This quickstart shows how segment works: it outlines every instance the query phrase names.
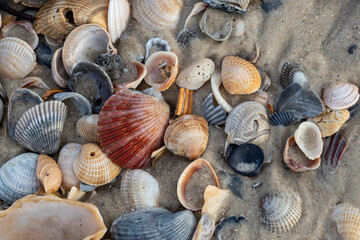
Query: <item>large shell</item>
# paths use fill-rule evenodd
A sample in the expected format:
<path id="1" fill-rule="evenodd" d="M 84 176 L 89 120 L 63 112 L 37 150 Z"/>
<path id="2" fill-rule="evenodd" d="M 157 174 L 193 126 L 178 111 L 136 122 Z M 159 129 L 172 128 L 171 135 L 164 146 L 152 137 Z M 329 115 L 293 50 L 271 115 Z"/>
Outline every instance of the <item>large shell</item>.
<path id="1" fill-rule="evenodd" d="M 73 168 L 74 164 L 74 163 L 77 159 L 80 153 L 81 147 L 81 145 L 76 143 L 68 143 L 61 149 L 58 160 L 58 164 L 62 173 L 63 178 L 62 179 L 62 187 L 66 190 L 70 191 L 69 190 L 74 186 L 78 188 L 80 187 L 80 183 L 81 181 L 77 178 Z"/>
<path id="2" fill-rule="evenodd" d="M 162 208 L 146 208 L 124 214 L 113 222 L 111 229 L 112 237 L 117 240 L 124 239 L 145 239 L 150 238 L 153 240 L 161 240 L 165 239 L 178 240 L 190 240 L 196 227 L 197 221 L 192 212 L 188 210 L 181 211 L 176 213 L 172 213 Z"/>
<path id="3" fill-rule="evenodd" d="M 221 78 L 223 84 L 226 90 L 231 94 L 250 94 L 256 92 L 260 88 L 261 84 L 261 77 L 259 71 L 249 62 L 245 60 L 235 56 L 228 56 L 223 59 L 222 63 Z"/>
<path id="4" fill-rule="evenodd" d="M 338 110 L 334 110 L 327 108 L 326 108 L 325 112 L 318 116 L 314 118 L 308 119 L 312 122 L 316 123 L 320 130 L 323 138 L 329 136 L 330 136 L 337 132 L 341 127 L 350 117 L 350 112 L 346 109 Z"/>
<path id="5" fill-rule="evenodd" d="M 30 195 L 17 201 L 8 209 L 4 211 L 0 211 L 0 233 L 3 240 L 20 239 L 47 239 L 58 240 L 67 239 L 100 240 L 105 234 L 107 230 L 97 207 L 94 205 L 77 201 L 63 199 L 53 196 L 38 196 Z"/>
<path id="6" fill-rule="evenodd" d="M 151 165 L 151 153 L 161 147 L 165 130 L 168 125 L 170 114 L 170 107 L 164 101 L 134 90 L 122 89 L 109 98 L 103 107 L 99 115 L 98 128 L 98 137 L 103 150 L 114 163 L 126 168 L 142 168 Z"/>
<path id="7" fill-rule="evenodd" d="M 295 226 L 299 219 L 301 215 L 302 211 L 302 203 L 301 199 L 298 194 L 278 193 L 276 194 L 269 194 L 262 197 L 260 203 L 261 209 L 261 213 L 260 220 L 263 226 L 268 230 L 274 232 L 281 233 L 288 232 Z"/>
<path id="8" fill-rule="evenodd" d="M 32 48 L 29 44 L 22 40 L 18 38 L 11 37 L 7 37 L 0 40 L 0 74 L 6 78 L 11 79 L 23 78 L 31 72 L 35 68 L 36 64 L 36 56 Z"/>
<path id="9" fill-rule="evenodd" d="M 324 89 L 323 96 L 324 101 L 325 105 L 334 110 L 346 109 L 356 104 L 359 99 L 359 92 L 358 87 L 353 84 L 349 83 L 339 82 L 337 82 L 330 85 Z"/>
<path id="10" fill-rule="evenodd" d="M 3 37 L 15 37 L 20 39 L 26 42 L 34 49 L 38 46 L 39 40 L 38 36 L 35 31 L 31 23 L 27 21 L 16 21 L 18 22 L 13 22 L 8 24 L 1 29 L 1 30 Z"/>
<path id="11" fill-rule="evenodd" d="M 202 208 L 201 214 L 209 213 L 212 218 L 217 222 L 220 220 L 221 216 L 224 212 L 224 206 L 228 199 L 230 195 L 230 191 L 221 189 L 220 190 L 219 186 L 208 185 L 205 190 L 204 195 L 204 205 Z"/>
<path id="12" fill-rule="evenodd" d="M 135 19 L 146 28 L 150 28 L 153 30 L 159 31 L 167 29 L 175 29 L 180 18 L 180 16 L 183 6 L 183 0 L 134 0 L 132 4 L 133 10 L 132 14 Z"/>
<path id="13" fill-rule="evenodd" d="M 337 229 L 340 235 L 342 236 L 344 240 L 355 240 L 360 239 L 360 210 L 357 208 L 348 203 L 342 203 L 338 205 L 337 205 L 331 216 L 331 217 L 337 224 Z"/>
<path id="14" fill-rule="evenodd" d="M 37 165 L 37 171 L 36 169 L 37 178 L 40 180 L 44 187 L 45 192 L 48 193 L 52 193 L 57 191 L 60 187 L 62 180 L 62 174 L 60 169 L 56 162 L 50 157 L 44 154 L 40 154 L 38 158 Z"/>
<path id="15" fill-rule="evenodd" d="M 77 133 L 82 137 L 87 140 L 91 142 L 96 143 L 99 141 L 98 138 L 97 130 L 98 114 L 94 114 L 89 116 L 84 116 L 77 121 L 76 128 Z"/>
<path id="16" fill-rule="evenodd" d="M 164 138 L 164 142 L 167 148 L 173 153 L 187 158 L 191 160 L 198 158 L 205 151 L 207 144 L 209 136 L 208 127 L 208 123 L 203 117 L 196 115 L 191 114 L 187 114 L 179 117 L 172 122 L 166 130 Z"/>
<path id="17" fill-rule="evenodd" d="M 230 37 L 232 31 L 234 15 L 230 14 L 227 13 L 218 9 L 211 8 L 207 8 L 200 21 L 199 24 L 201 31 L 216 41 L 224 41 Z"/>
<path id="18" fill-rule="evenodd" d="M 38 154 L 32 153 L 23 153 L 11 159 L 4 164 L 0 169 L 0 198 L 9 204 L 11 204 L 15 201 L 29 194 L 35 193 L 41 186 L 40 182 L 36 176 L 36 170 Z"/>
<path id="19" fill-rule="evenodd" d="M 125 29 L 127 25 L 130 15 L 130 6 L 128 2 L 128 0 L 110 0 L 109 4 L 108 13 L 108 24 L 109 34 L 111 38 L 111 41 L 115 44 L 116 40 L 120 38 L 121 34 Z"/>
<path id="20" fill-rule="evenodd" d="M 323 147 L 323 142 L 321 138 L 321 133 L 317 125 L 311 122 L 302 122 L 297 129 L 294 134 L 294 138 L 296 142 L 296 143 L 302 151 L 309 159 L 313 160 L 320 157 L 322 153 Z"/>

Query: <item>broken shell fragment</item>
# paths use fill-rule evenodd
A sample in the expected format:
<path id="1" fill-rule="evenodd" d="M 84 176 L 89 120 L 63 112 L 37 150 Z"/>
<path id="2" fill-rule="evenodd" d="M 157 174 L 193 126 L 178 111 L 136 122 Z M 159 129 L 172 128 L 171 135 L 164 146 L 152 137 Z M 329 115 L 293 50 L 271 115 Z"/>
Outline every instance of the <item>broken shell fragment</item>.
<path id="1" fill-rule="evenodd" d="M 297 122 L 301 120 L 296 118 L 294 113 L 292 112 L 276 112 L 272 114 L 271 114 L 269 118 L 270 123 L 275 126 L 280 125 L 287 126 Z"/>
<path id="2" fill-rule="evenodd" d="M 348 110 L 346 109 L 338 110 L 334 110 L 327 108 L 326 108 L 325 112 L 324 112 L 320 115 L 314 118 L 310 118 L 309 121 L 313 122 L 319 127 L 321 134 L 323 138 L 329 136 L 330 136 L 337 132 L 346 121 L 350 118 L 350 114 Z"/>
<path id="3" fill-rule="evenodd" d="M 321 133 L 317 125 L 311 122 L 302 122 L 297 129 L 294 134 L 294 138 L 296 143 L 302 151 L 309 159 L 314 160 L 320 157 L 322 153 L 323 147 L 323 142 L 321 138 Z"/>
<path id="4" fill-rule="evenodd" d="M 22 5 L 34 8 L 39 8 L 43 6 L 47 0 L 14 0 L 15 3 L 17 3 L 21 2 L 22 4 Z"/>
<path id="5" fill-rule="evenodd" d="M 239 225 L 240 227 L 245 220 L 246 222 L 246 218 L 242 216 L 238 217 L 232 216 L 226 219 L 222 219 L 215 229 L 215 235 L 217 239 L 218 240 L 223 240 L 234 238 L 235 233 L 239 230 Z"/>
<path id="6" fill-rule="evenodd" d="M 193 240 L 210 240 L 214 233 L 215 229 L 215 220 L 211 217 L 209 213 L 204 213 L 206 214 L 203 214 L 197 226 L 197 228 L 192 239 Z"/>
<path id="7" fill-rule="evenodd" d="M 61 150 L 58 159 L 58 164 L 63 176 L 62 181 L 62 187 L 69 192 L 72 187 L 80 188 L 80 183 L 81 181 L 77 178 L 73 168 L 74 164 L 74 163 L 77 159 L 80 153 L 81 147 L 81 145 L 76 143 L 67 143 Z"/>
<path id="8" fill-rule="evenodd" d="M 333 135 L 324 139 L 324 149 L 322 157 L 323 161 L 323 167 L 324 167 L 326 171 L 331 171 L 335 169 L 338 165 L 347 147 L 346 139 L 342 136 L 340 132 L 338 131 Z"/>
<path id="9" fill-rule="evenodd" d="M 62 52 L 63 48 L 61 47 L 54 52 L 52 62 L 51 64 L 52 76 L 57 85 L 63 88 L 66 88 L 68 80 L 70 77 L 66 72 L 65 68 L 62 61 Z"/>
<path id="10" fill-rule="evenodd" d="M 76 128 L 77 133 L 83 138 L 91 142 L 96 143 L 98 142 L 97 127 L 98 118 L 98 114 L 94 114 L 89 116 L 84 116 L 82 117 L 77 121 Z"/>
<path id="11" fill-rule="evenodd" d="M 204 195 L 204 204 L 201 212 L 202 214 L 209 213 L 209 214 L 217 223 L 220 219 L 222 213 L 223 215 L 224 206 L 230 194 L 231 193 L 227 190 L 220 189 L 219 186 L 208 185 L 205 190 Z"/>
<path id="12" fill-rule="evenodd" d="M 109 1 L 108 14 L 108 24 L 109 34 L 113 43 L 115 43 L 117 39 L 119 39 L 122 33 L 125 29 L 127 25 L 130 15 L 130 4 L 129 6 L 128 0 L 111 0 Z"/>
<path id="13" fill-rule="evenodd" d="M 359 239 L 360 237 L 360 228 L 359 224 L 360 220 L 360 210 L 352 205 L 348 203 L 342 203 L 338 205 L 337 205 L 332 213 L 331 218 L 336 222 L 337 226 L 337 230 L 344 240 L 352 240 Z"/>
<path id="14" fill-rule="evenodd" d="M 214 8 L 218 8 L 224 11 L 229 12 L 234 12 L 238 13 L 243 14 L 247 12 L 247 9 L 242 8 L 242 0 L 238 1 L 239 0 L 203 0 L 205 3 L 209 4 L 210 7 Z"/>
<path id="15" fill-rule="evenodd" d="M 294 62 L 287 62 L 282 66 L 280 78 L 280 82 L 281 86 L 285 89 L 286 88 L 293 83 L 297 83 L 302 86 L 301 87 L 305 89 L 309 88 L 309 84 L 303 70 L 300 66 L 300 65 Z"/>
<path id="16" fill-rule="evenodd" d="M 56 162 L 50 157 L 44 154 L 40 154 L 37 161 L 37 166 L 36 170 L 37 178 L 40 180 L 44 187 L 45 192 L 48 193 L 52 193 L 57 191 L 60 187 L 62 180 L 62 174 L 60 169 Z"/>
<path id="17" fill-rule="evenodd" d="M 220 125 L 224 125 L 226 121 L 226 117 L 227 117 L 226 113 L 221 105 L 219 105 L 216 107 L 214 106 L 213 95 L 214 94 L 210 93 L 201 104 L 201 109 L 204 115 L 204 117 L 208 122 L 209 124 L 217 126 Z"/>
<path id="18" fill-rule="evenodd" d="M 232 29 L 234 16 L 218 9 L 211 8 L 207 8 L 200 21 L 199 24 L 201 31 L 216 41 L 224 41 L 226 40 L 230 37 Z"/>
<path id="19" fill-rule="evenodd" d="M 158 38 L 152 38 L 147 41 L 146 46 L 145 63 L 149 57 L 154 53 L 158 51 L 162 51 L 169 52 L 171 51 L 171 48 L 168 42 L 165 40 L 161 38 L 157 37 Z"/>
<path id="20" fill-rule="evenodd" d="M 193 100 L 193 91 L 188 89 L 180 88 L 179 91 L 177 105 L 175 113 L 176 116 L 184 115 L 193 113 L 192 112 Z"/>
<path id="21" fill-rule="evenodd" d="M 221 76 L 220 72 L 216 72 L 212 75 L 211 80 L 211 84 L 212 92 L 218 104 L 222 106 L 227 113 L 231 112 L 233 108 L 230 106 L 222 96 L 220 92 L 219 88 L 221 84 Z"/>
<path id="22" fill-rule="evenodd" d="M 346 109 L 354 105 L 358 102 L 359 98 L 359 92 L 358 87 L 353 84 L 349 83 L 339 82 L 337 82 L 330 85 L 324 89 L 323 96 L 324 101 L 325 105 L 334 110 Z"/>
<path id="23" fill-rule="evenodd" d="M 267 13 L 268 13 L 274 10 L 280 6 L 281 6 L 282 3 L 281 0 L 264 0 L 261 5 L 261 8 Z"/>
<path id="24" fill-rule="evenodd" d="M 181 44 L 185 47 L 190 45 L 193 40 L 198 36 L 197 32 L 191 29 L 187 28 L 185 28 L 178 33 L 176 37 L 176 41 L 180 43 Z"/>
<path id="25" fill-rule="evenodd" d="M 18 21 L 16 22 L 12 22 L 1 28 L 1 31 L 4 38 L 7 37 L 13 37 L 18 38 L 26 42 L 34 49 L 36 48 L 39 42 L 39 39 L 31 23 L 32 22 L 24 21 Z"/>

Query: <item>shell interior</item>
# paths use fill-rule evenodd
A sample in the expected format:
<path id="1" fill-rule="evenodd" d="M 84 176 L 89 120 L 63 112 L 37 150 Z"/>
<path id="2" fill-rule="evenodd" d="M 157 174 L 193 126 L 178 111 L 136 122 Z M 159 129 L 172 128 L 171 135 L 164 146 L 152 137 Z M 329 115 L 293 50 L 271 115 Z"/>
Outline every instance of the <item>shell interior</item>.
<path id="1" fill-rule="evenodd" d="M 201 31 L 216 41 L 223 41 L 229 38 L 230 35 L 232 31 L 233 24 L 233 20 L 234 16 L 218 9 L 211 8 L 207 8 L 199 24 Z"/>
<path id="2" fill-rule="evenodd" d="M 209 4 L 210 7 L 214 8 L 218 8 L 224 11 L 229 12 L 234 12 L 238 13 L 243 14 L 247 12 L 247 9 L 243 9 L 237 2 L 226 0 L 202 0 L 206 3 Z"/>

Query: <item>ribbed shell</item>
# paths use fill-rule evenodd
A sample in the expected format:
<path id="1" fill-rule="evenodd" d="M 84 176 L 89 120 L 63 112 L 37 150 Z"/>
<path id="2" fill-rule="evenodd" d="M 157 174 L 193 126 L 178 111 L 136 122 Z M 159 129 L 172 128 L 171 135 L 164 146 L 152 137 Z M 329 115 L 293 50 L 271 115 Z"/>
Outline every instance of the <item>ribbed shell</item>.
<path id="1" fill-rule="evenodd" d="M 125 29 L 127 25 L 130 15 L 130 6 L 128 2 L 128 0 L 110 0 L 109 4 L 108 13 L 108 24 L 109 34 L 113 43 L 115 43 L 118 38 L 120 38 L 121 34 Z"/>
<path id="2" fill-rule="evenodd" d="M 295 123 L 301 120 L 302 119 L 297 119 L 294 115 L 294 113 L 290 112 L 275 112 L 274 114 L 270 115 L 269 119 L 271 124 L 275 126 L 279 125 L 287 126 L 291 124 Z"/>
<path id="3" fill-rule="evenodd" d="M 55 51 L 53 55 L 52 63 L 51 64 L 52 76 L 57 85 L 63 88 L 66 88 L 67 86 L 68 79 L 70 78 L 67 74 L 64 68 L 62 60 L 62 47 L 61 47 Z"/>
<path id="4" fill-rule="evenodd" d="M 8 24 L 1 29 L 2 34 L 4 38 L 7 37 L 13 37 L 18 38 L 25 41 L 26 42 L 34 49 L 38 46 L 39 40 L 38 36 L 35 31 L 31 22 L 27 21 L 16 21 L 18 22 L 13 22 Z"/>
<path id="5" fill-rule="evenodd" d="M 294 138 L 297 144 L 301 150 L 309 159 L 313 160 L 320 157 L 322 153 L 323 147 L 323 142 L 321 137 L 321 133 L 317 125 L 311 122 L 302 122 L 297 129 L 294 134 Z"/>
<path id="6" fill-rule="evenodd" d="M 133 17 L 145 27 L 154 30 L 159 31 L 167 29 L 175 29 L 180 18 L 181 13 L 183 6 L 183 0 L 135 0 L 132 2 L 133 12 L 132 10 Z"/>
<path id="7" fill-rule="evenodd" d="M 219 105 L 216 107 L 214 106 L 213 95 L 211 92 L 202 103 L 201 105 L 201 109 L 203 113 L 203 115 L 210 125 L 223 125 L 225 124 L 227 115 L 224 109 L 221 105 Z"/>
<path id="8" fill-rule="evenodd" d="M 17 124 L 15 130 L 15 139 L 18 143 L 20 145 L 34 152 L 48 154 L 53 154 L 57 152 L 60 144 L 60 139 L 66 118 L 67 110 L 64 103 L 57 101 L 48 101 L 50 102 L 41 103 L 31 108 L 22 115 Z"/>
<path id="9" fill-rule="evenodd" d="M 337 132 L 341 127 L 350 117 L 350 113 L 347 109 L 337 110 L 332 110 L 328 108 L 327 108 L 324 113 L 314 118 L 308 119 L 312 122 L 316 123 L 320 130 L 323 138 L 329 136 L 330 136 Z"/>
<path id="10" fill-rule="evenodd" d="M 309 88 L 309 84 L 304 73 L 304 71 L 300 66 L 300 65 L 294 62 L 287 62 L 282 66 L 280 78 L 280 83 L 281 85 L 284 89 L 290 85 L 295 82 L 299 84 L 304 88 Z"/>
<path id="11" fill-rule="evenodd" d="M 90 143 L 82 145 L 80 153 L 77 159 L 74 163 L 74 171 L 76 175 L 82 182 L 92 186 L 101 186 L 111 182 L 120 172 L 121 168 L 112 162 L 111 161 L 101 149 L 98 145 Z"/>
<path id="12" fill-rule="evenodd" d="M 62 173 L 63 178 L 62 179 L 62 187 L 69 191 L 73 186 L 77 187 L 78 188 L 80 187 L 80 183 L 81 181 L 77 178 L 73 168 L 74 164 L 74 163 L 77 159 L 80 153 L 81 147 L 81 145 L 76 143 L 68 143 L 61 149 L 58 160 L 58 164 Z"/>
<path id="13" fill-rule="evenodd" d="M 0 40 L 0 74 L 6 78 L 11 79 L 23 78 L 31 72 L 35 67 L 37 63 L 36 60 L 36 56 L 33 50 L 29 44 L 22 40 L 18 38 L 11 37 L 7 37 Z"/>
<path id="14" fill-rule="evenodd" d="M 162 208 L 147 208 L 124 214 L 113 222 L 111 229 L 111 234 L 114 239 L 119 240 L 131 239 L 132 240 L 162 240 L 166 239 L 177 240 L 190 240 L 196 227 L 197 221 L 192 212 L 188 210 L 181 211 L 176 213 L 172 213 Z"/>
<path id="15" fill-rule="evenodd" d="M 280 194 L 269 194 L 264 196 L 261 200 L 261 213 L 260 220 L 263 226 L 268 230 L 274 232 L 281 233 L 288 232 L 295 226 L 299 219 L 301 215 L 302 211 L 302 203 L 301 199 L 298 194 L 278 193 Z"/>
<path id="16" fill-rule="evenodd" d="M 163 138 L 165 130 L 168 125 L 170 114 L 170 108 L 167 103 L 162 100 L 156 98 L 134 90 L 122 89 L 109 98 L 103 107 L 99 115 L 98 128 L 98 137 L 103 150 L 113 162 L 123 167 L 132 169 L 141 168 L 151 165 L 151 161 L 150 157 L 152 152 L 158 149 L 162 146 Z"/>
<path id="17" fill-rule="evenodd" d="M 226 90 L 231 94 L 250 94 L 256 92 L 260 88 L 261 84 L 261 77 L 259 71 L 249 62 L 245 60 L 235 56 L 228 56 L 223 59 L 222 63 L 221 78 L 223 84 Z"/>
<path id="18" fill-rule="evenodd" d="M 77 133 L 83 138 L 91 142 L 96 143 L 99 141 L 98 138 L 97 130 L 98 114 L 94 114 L 89 116 L 84 116 L 82 117 L 77 121 L 76 128 Z"/>
<path id="19" fill-rule="evenodd" d="M 263 0 L 261 4 L 261 8 L 267 13 L 269 13 L 277 8 L 282 4 L 281 0 Z"/>
<path id="20" fill-rule="evenodd" d="M 248 6 L 251 0 L 238 0 L 239 4 L 242 9 L 246 9 Z"/>
<path id="21" fill-rule="evenodd" d="M 40 180 L 44 187 L 45 192 L 48 193 L 52 193 L 57 191 L 60 187 L 62 180 L 62 174 L 60 169 L 56 162 L 50 157 L 44 154 L 40 154 L 38 158 L 37 165 L 37 171 L 36 169 L 37 178 Z"/>
<path id="22" fill-rule="evenodd" d="M 23 153 L 11 159 L 4 164 L 0 169 L 0 198 L 9 204 L 11 204 L 15 201 L 29 194 L 35 193 L 41 186 L 41 184 L 36 175 L 36 170 L 38 154 L 32 153 Z"/>
<path id="23" fill-rule="evenodd" d="M 150 174 L 140 169 L 134 170 L 126 170 L 126 173 L 122 176 L 121 183 L 121 194 L 123 197 L 126 207 L 130 207 L 135 210 L 145 208 L 154 207 L 158 207 L 159 203 L 160 194 L 159 185 L 156 179 Z"/>
<path id="24" fill-rule="evenodd" d="M 339 233 L 343 238 L 345 240 L 359 240 L 360 238 L 360 210 L 357 208 L 348 203 L 343 203 L 338 205 L 337 205 L 331 216 L 334 221 L 336 221 L 337 225 L 337 229 Z"/>
<path id="25" fill-rule="evenodd" d="M 325 105 L 334 110 L 346 109 L 356 104 L 359 99 L 359 92 L 358 87 L 353 84 L 341 82 L 337 82 L 330 85 L 324 89 L 323 96 L 324 101 Z"/>

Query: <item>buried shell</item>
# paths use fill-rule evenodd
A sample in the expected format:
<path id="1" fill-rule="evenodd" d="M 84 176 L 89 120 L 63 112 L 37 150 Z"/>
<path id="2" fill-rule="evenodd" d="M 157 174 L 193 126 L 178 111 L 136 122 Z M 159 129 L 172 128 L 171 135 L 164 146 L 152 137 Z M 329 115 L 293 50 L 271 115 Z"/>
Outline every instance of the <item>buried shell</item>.
<path id="1" fill-rule="evenodd" d="M 360 210 L 352 205 L 348 203 L 342 203 L 338 205 L 337 205 L 332 213 L 331 218 L 336 222 L 337 226 L 337 230 L 344 240 L 353 240 L 360 239 L 360 224 L 359 226 L 360 218 Z"/>
<path id="2" fill-rule="evenodd" d="M 108 14 L 108 24 L 109 34 L 111 38 L 111 41 L 115 44 L 116 40 L 120 38 L 121 34 L 125 29 L 127 25 L 130 15 L 130 6 L 127 0 L 111 0 L 109 1 Z"/>
<path id="3" fill-rule="evenodd" d="M 162 208 L 145 208 L 124 214 L 114 221 L 110 230 L 113 238 L 117 240 L 124 239 L 146 239 L 150 237 L 153 240 L 171 239 L 172 240 L 190 240 L 196 227 L 197 221 L 192 212 L 188 210 L 184 210 L 176 213 L 172 213 Z"/>
<path id="4" fill-rule="evenodd" d="M 299 84 L 304 88 L 309 88 L 309 84 L 303 70 L 300 66 L 300 65 L 294 62 L 287 62 L 282 66 L 280 78 L 280 82 L 281 86 L 285 89 L 286 88 L 290 85 L 295 82 Z"/>
<path id="5" fill-rule="evenodd" d="M 239 227 L 245 220 L 246 222 L 246 218 L 242 216 L 238 217 L 234 216 L 232 216 L 226 219 L 222 219 L 215 229 L 215 235 L 217 239 L 218 240 L 222 240 L 231 239 L 232 236 L 233 238 L 235 231 L 236 233 L 239 229 Z"/>
<path id="6" fill-rule="evenodd" d="M 330 137 L 325 138 L 324 141 L 324 149 L 322 157 L 323 161 L 323 167 L 324 167 L 326 171 L 331 171 L 335 169 L 338 165 L 347 147 L 346 139 L 342 136 L 340 132 L 336 132 L 335 134 Z"/>
<path id="7" fill-rule="evenodd" d="M 207 8 L 200 21 L 199 24 L 201 31 L 216 41 L 224 41 L 230 37 L 232 30 L 233 24 L 233 20 L 234 16 L 218 9 L 208 8 Z"/>
<path id="8" fill-rule="evenodd" d="M 57 85 L 63 88 L 66 88 L 68 80 L 70 77 L 66 72 L 65 68 L 62 61 L 62 52 L 63 48 L 61 47 L 54 52 L 53 57 L 51 64 L 52 76 Z"/>
<path id="9" fill-rule="evenodd" d="M 82 117 L 77 121 L 76 128 L 77 133 L 83 138 L 94 143 L 98 143 L 97 126 L 98 118 L 98 114 L 94 114 L 89 116 L 84 116 Z"/>
<path id="10" fill-rule="evenodd" d="M 191 29 L 187 28 L 185 28 L 178 33 L 176 37 L 176 41 L 180 43 L 185 47 L 190 45 L 193 40 L 198 36 L 197 32 Z"/>
<path id="11" fill-rule="evenodd" d="M 25 21 L 16 21 L 18 22 L 13 22 L 8 24 L 2 28 L 1 27 L 1 32 L 3 37 L 13 37 L 18 38 L 26 42 L 30 45 L 32 49 L 36 48 L 39 42 L 39 40 L 38 36 L 32 26 L 31 22 Z"/>
<path id="12" fill-rule="evenodd" d="M 243 14 L 247 12 L 247 9 L 243 9 L 242 7 L 245 6 L 241 3 L 244 1 L 240 0 L 241 1 L 235 0 L 203 0 L 205 3 L 209 4 L 210 7 L 214 8 L 218 8 L 227 12 L 235 12 Z"/>
<path id="13" fill-rule="evenodd" d="M 301 120 L 296 118 L 294 113 L 292 112 L 275 112 L 269 116 L 269 120 L 271 124 L 275 126 L 280 125 L 287 126 L 297 122 Z"/>
<path id="14" fill-rule="evenodd" d="M 321 133 L 317 125 L 311 122 L 304 122 L 299 125 L 299 126 L 295 132 L 294 135 L 295 142 L 302 151 L 310 160 L 314 160 L 320 157 L 322 153 L 323 147 L 323 142 L 321 137 Z"/>
<path id="15" fill-rule="evenodd" d="M 324 104 L 330 108 L 334 110 L 346 109 L 354 105 L 358 102 L 359 98 L 359 92 L 358 87 L 353 84 L 341 82 L 337 82 L 332 84 L 325 88 L 323 94 Z"/>
<path id="16" fill-rule="evenodd" d="M 209 124 L 214 125 L 224 125 L 226 121 L 226 117 L 227 117 L 226 113 L 221 105 L 219 105 L 216 107 L 214 106 L 213 95 L 214 94 L 210 93 L 201 104 L 201 109 L 203 113 L 205 118 L 208 122 Z"/>
<path id="17" fill-rule="evenodd" d="M 62 187 L 66 190 L 68 191 L 74 186 L 78 188 L 80 187 L 80 183 L 81 181 L 77 178 L 73 168 L 74 164 L 74 163 L 77 159 L 80 153 L 81 147 L 81 145 L 76 143 L 67 143 L 61 150 L 58 159 L 58 164 L 63 176 L 62 181 Z"/>
<path id="18" fill-rule="evenodd" d="M 37 166 L 36 170 L 37 178 L 40 180 L 44 187 L 45 192 L 48 193 L 52 193 L 57 191 L 60 187 L 62 180 L 62 174 L 60 169 L 56 162 L 50 157 L 44 154 L 40 154 L 37 161 Z"/>
<path id="19" fill-rule="evenodd" d="M 267 13 L 269 13 L 277 8 L 282 4 L 281 0 L 264 0 L 263 2 L 262 0 L 261 8 Z"/>
<path id="20" fill-rule="evenodd" d="M 327 108 L 326 108 L 325 112 L 324 112 L 320 115 L 314 118 L 310 118 L 309 121 L 313 122 L 319 127 L 321 134 L 321 135 L 324 139 L 324 137 L 330 136 L 337 132 L 346 121 L 350 118 L 350 114 L 348 110 L 346 109 L 338 110 L 334 110 Z"/>

